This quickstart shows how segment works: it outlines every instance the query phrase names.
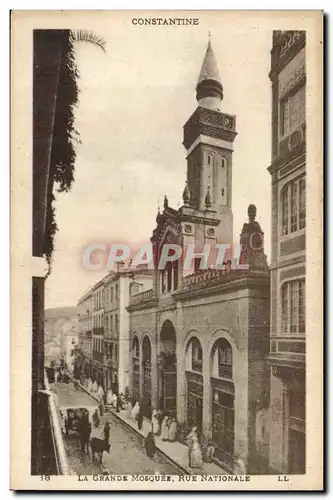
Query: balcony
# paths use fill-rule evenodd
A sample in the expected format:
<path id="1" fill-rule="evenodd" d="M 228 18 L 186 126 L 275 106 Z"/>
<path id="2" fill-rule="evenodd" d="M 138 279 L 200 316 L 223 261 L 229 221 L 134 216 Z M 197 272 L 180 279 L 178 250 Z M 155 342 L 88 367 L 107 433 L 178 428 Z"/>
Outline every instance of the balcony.
<path id="1" fill-rule="evenodd" d="M 98 362 L 100 363 L 104 363 L 104 354 L 100 352 L 94 350 L 93 353 L 93 360 Z"/>
<path id="2" fill-rule="evenodd" d="M 300 335 L 288 335 L 276 337 L 271 337 L 270 344 L 270 352 L 268 358 L 270 364 L 276 372 L 280 366 L 283 369 L 296 369 L 305 370 L 305 362 L 306 344 L 305 335 L 298 334 Z"/>
<path id="3" fill-rule="evenodd" d="M 87 330 L 86 333 L 86 337 L 91 338 L 92 336 L 92 330 Z"/>
<path id="4" fill-rule="evenodd" d="M 140 303 L 148 302 L 155 299 L 156 298 L 153 293 L 153 289 L 149 289 L 142 292 L 138 293 L 134 295 L 130 298 L 130 305 L 136 305 Z"/>
<path id="5" fill-rule="evenodd" d="M 93 335 L 104 335 L 104 327 L 96 327 L 94 328 L 93 329 Z"/>

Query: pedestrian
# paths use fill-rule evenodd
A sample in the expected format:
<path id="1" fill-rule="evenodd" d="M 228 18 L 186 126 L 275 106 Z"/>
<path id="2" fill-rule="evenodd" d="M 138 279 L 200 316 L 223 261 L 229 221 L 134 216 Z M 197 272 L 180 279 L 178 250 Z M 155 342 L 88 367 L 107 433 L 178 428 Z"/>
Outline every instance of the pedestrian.
<path id="1" fill-rule="evenodd" d="M 172 442 L 176 441 L 177 429 L 177 422 L 175 418 L 172 418 L 171 422 L 169 422 L 169 430 L 168 439 L 171 443 Z"/>
<path id="2" fill-rule="evenodd" d="M 133 409 L 131 400 L 129 398 L 127 405 L 127 414 L 128 418 L 131 418 L 132 416 L 132 411 Z"/>
<path id="3" fill-rule="evenodd" d="M 186 439 L 187 444 L 188 448 L 188 455 L 189 467 L 191 467 L 192 459 L 192 453 L 193 443 L 193 439 L 198 437 L 197 434 L 197 427 L 193 427 L 191 431 L 188 435 Z"/>
<path id="4" fill-rule="evenodd" d="M 81 447 L 82 452 L 88 451 L 88 446 L 90 438 L 91 430 L 91 425 L 87 414 L 85 414 L 81 417 L 79 425 L 79 436 Z"/>
<path id="5" fill-rule="evenodd" d="M 104 390 L 102 386 L 103 385 L 99 385 L 97 393 L 100 400 L 104 401 Z"/>
<path id="6" fill-rule="evenodd" d="M 161 426 L 164 418 L 163 419 L 163 414 L 161 410 L 159 408 L 157 411 L 157 418 L 159 425 L 159 426 L 161 430 Z"/>
<path id="7" fill-rule="evenodd" d="M 140 409 L 136 416 L 136 418 L 138 425 L 138 429 L 141 430 L 142 430 L 143 418 L 143 416 Z"/>
<path id="8" fill-rule="evenodd" d="M 166 441 L 168 440 L 169 432 L 169 419 L 168 415 L 165 415 L 161 427 L 161 437 L 162 441 Z"/>
<path id="9" fill-rule="evenodd" d="M 113 396 L 112 391 L 110 388 L 107 392 L 107 396 L 106 401 L 108 406 L 111 406 L 112 404 Z"/>
<path id="10" fill-rule="evenodd" d="M 213 458 L 213 456 L 215 452 L 215 447 L 211 444 L 213 443 L 209 442 L 206 451 L 206 461 L 207 463 L 211 463 Z"/>
<path id="11" fill-rule="evenodd" d="M 92 419 L 94 427 L 99 427 L 100 423 L 100 419 L 99 414 L 97 408 L 96 408 L 92 416 Z"/>
<path id="12" fill-rule="evenodd" d="M 157 417 L 157 411 L 154 409 L 152 413 L 151 424 L 152 427 L 152 431 L 154 435 L 158 435 L 160 431 L 160 428 L 159 423 Z"/>
<path id="13" fill-rule="evenodd" d="M 118 393 L 116 397 L 117 398 L 116 401 L 116 412 L 119 413 L 120 411 L 120 409 L 121 403 L 120 398 Z"/>
<path id="14" fill-rule="evenodd" d="M 110 434 L 110 425 L 108 421 L 106 421 L 104 428 L 104 435 L 105 441 L 109 442 Z"/>
<path id="15" fill-rule="evenodd" d="M 202 458 L 202 454 L 200 444 L 198 439 L 195 435 L 192 439 L 191 461 L 190 467 L 194 468 L 198 468 L 202 466 L 203 463 Z"/>
<path id="16" fill-rule="evenodd" d="M 240 456 L 236 461 L 235 463 L 234 470 L 235 475 L 245 475 L 246 473 L 246 466 L 244 461 Z"/>
<path id="17" fill-rule="evenodd" d="M 93 393 L 97 393 L 98 389 L 98 385 L 96 379 L 93 384 Z"/>
<path id="18" fill-rule="evenodd" d="M 140 406 L 138 401 L 137 401 L 134 406 L 132 412 L 131 416 L 133 419 L 137 419 L 136 418 L 137 413 L 140 411 Z"/>
<path id="19" fill-rule="evenodd" d="M 155 438 L 152 432 L 149 432 L 145 440 L 145 446 L 146 452 L 148 457 L 153 458 L 156 452 Z"/>

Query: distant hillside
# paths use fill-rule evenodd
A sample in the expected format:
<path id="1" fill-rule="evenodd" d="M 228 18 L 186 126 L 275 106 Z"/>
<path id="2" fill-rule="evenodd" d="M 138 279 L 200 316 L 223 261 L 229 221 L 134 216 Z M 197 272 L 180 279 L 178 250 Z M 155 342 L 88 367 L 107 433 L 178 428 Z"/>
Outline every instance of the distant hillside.
<path id="1" fill-rule="evenodd" d="M 44 324 L 45 338 L 45 352 L 46 358 L 50 360 L 59 358 L 65 354 L 66 346 L 70 340 L 70 339 L 77 336 L 78 307 L 60 307 L 55 308 L 45 310 L 45 320 Z"/>
<path id="2" fill-rule="evenodd" d="M 58 318 L 70 318 L 78 314 L 79 310 L 78 308 L 73 306 L 74 307 L 61 307 L 46 309 L 45 312 L 45 319 Z"/>

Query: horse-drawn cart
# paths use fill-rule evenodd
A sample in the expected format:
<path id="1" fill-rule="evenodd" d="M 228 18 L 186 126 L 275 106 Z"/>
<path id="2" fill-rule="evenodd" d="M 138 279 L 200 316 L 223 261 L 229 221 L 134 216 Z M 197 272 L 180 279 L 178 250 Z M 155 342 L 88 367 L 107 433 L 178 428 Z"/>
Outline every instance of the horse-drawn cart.
<path id="1" fill-rule="evenodd" d="M 79 433 L 80 423 L 81 419 L 86 415 L 87 415 L 90 422 L 92 422 L 92 417 L 93 413 L 97 410 L 98 412 L 98 405 L 94 405 L 86 407 L 82 407 L 82 405 L 75 406 L 71 405 L 69 406 L 60 406 L 59 410 L 60 412 L 61 426 L 64 433 L 68 436 L 70 432 Z"/>

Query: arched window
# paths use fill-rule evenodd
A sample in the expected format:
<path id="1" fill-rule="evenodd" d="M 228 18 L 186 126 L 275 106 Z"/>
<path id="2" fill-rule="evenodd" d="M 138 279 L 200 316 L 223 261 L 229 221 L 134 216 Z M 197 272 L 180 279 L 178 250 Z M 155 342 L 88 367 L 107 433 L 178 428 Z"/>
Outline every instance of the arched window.
<path id="1" fill-rule="evenodd" d="M 201 372 L 202 370 L 203 358 L 202 348 L 200 343 L 198 339 L 197 338 L 193 338 L 192 343 L 192 354 L 191 365 L 192 371 L 197 371 Z"/>
<path id="2" fill-rule="evenodd" d="M 281 217 L 282 221 L 281 234 L 284 235 L 295 232 L 304 228 L 306 224 L 306 190 L 305 177 L 302 177 L 286 184 L 281 193 Z"/>
<path id="3" fill-rule="evenodd" d="M 140 357 L 140 353 L 139 342 L 138 338 L 135 336 L 133 340 L 132 353 L 133 351 L 133 357 L 138 358 Z"/>
<path id="4" fill-rule="evenodd" d="M 150 363 L 151 361 L 151 344 L 149 339 L 146 335 L 143 340 L 142 347 L 142 357 L 143 363 Z"/>
<path id="5" fill-rule="evenodd" d="M 225 339 L 221 337 L 215 344 L 213 352 L 213 377 L 225 378 L 232 379 L 232 369 L 233 361 L 232 348 L 229 342 Z"/>

